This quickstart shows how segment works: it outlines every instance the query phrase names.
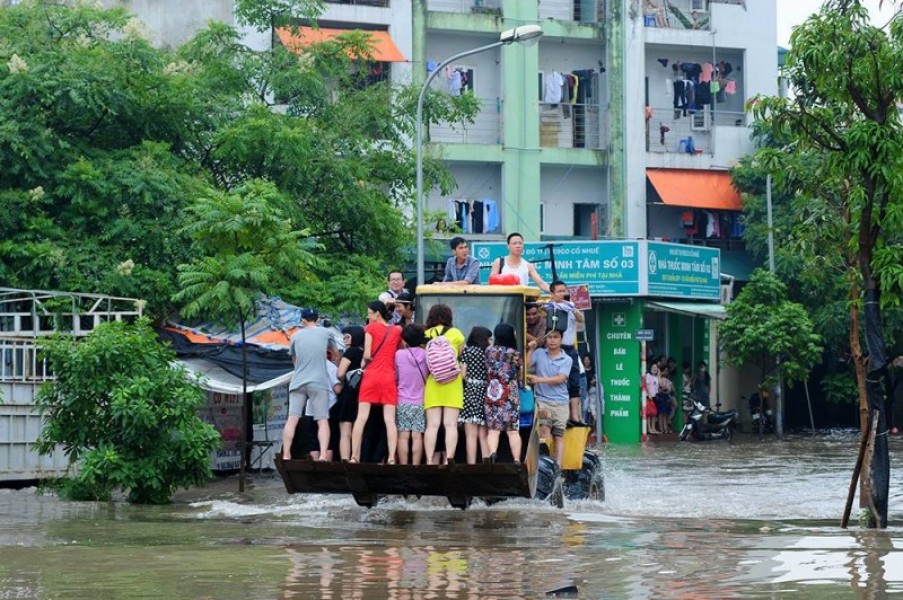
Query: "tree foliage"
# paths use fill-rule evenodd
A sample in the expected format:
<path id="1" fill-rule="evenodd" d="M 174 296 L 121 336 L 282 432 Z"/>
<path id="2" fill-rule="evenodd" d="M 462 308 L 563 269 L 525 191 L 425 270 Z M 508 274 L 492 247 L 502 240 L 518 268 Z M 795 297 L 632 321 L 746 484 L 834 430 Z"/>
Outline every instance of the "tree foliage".
<path id="1" fill-rule="evenodd" d="M 103 324 L 85 338 L 57 337 L 48 341 L 44 349 L 56 379 L 44 385 L 36 399 L 47 417 L 37 445 L 39 452 L 50 453 L 58 443 L 75 466 L 75 472 L 62 488 L 75 499 L 108 500 L 116 490 L 127 491 L 129 502 L 157 504 L 169 502 L 176 489 L 205 483 L 210 476 L 210 453 L 219 445 L 219 433 L 199 419 L 197 411 L 206 398 L 198 386 L 189 380 L 185 369 L 174 367 L 175 353 L 158 342 L 147 321 L 141 320 L 134 325 L 118 322 Z"/>
<path id="2" fill-rule="evenodd" d="M 756 98 L 750 103 L 757 119 L 768 122 L 768 128 L 788 143 L 779 148 L 760 149 L 756 159 L 780 181 L 792 178 L 800 190 L 812 199 L 797 216 L 801 241 L 810 243 L 801 256 L 810 260 L 822 245 L 833 244 L 839 247 L 851 309 L 850 339 L 860 387 L 864 426 L 876 419 L 874 459 L 869 470 L 869 505 L 876 524 L 886 527 L 889 480 L 889 461 L 882 382 L 889 364 L 882 322 L 882 309 L 899 305 L 903 295 L 903 131 L 898 103 L 903 94 L 903 77 L 898 66 L 903 62 L 903 17 L 897 12 L 885 30 L 871 25 L 868 12 L 859 0 L 827 0 L 819 13 L 794 30 L 785 70 L 795 95 L 785 98 Z M 867 351 L 859 350 L 860 329 Z"/>
<path id="3" fill-rule="evenodd" d="M 727 318 L 719 327 L 719 338 L 731 362 L 739 366 L 754 365 L 760 370 L 762 386 L 773 384 L 779 367 L 783 379 L 789 383 L 806 379 L 811 368 L 821 359 L 820 337 L 813 332 L 813 326 L 804 308 L 799 304 L 788 300 L 786 286 L 770 272 L 759 269 L 754 272 L 750 281 L 727 308 Z"/>
<path id="4" fill-rule="evenodd" d="M 355 31 L 307 48 L 255 50 L 244 44 L 237 29 L 215 22 L 178 50 L 156 49 L 147 42 L 141 25 L 123 9 L 100 9 L 91 4 L 33 0 L 0 11 L 0 232 L 0 280 L 18 287 L 82 291 L 137 296 L 148 300 L 149 315 L 166 316 L 172 312 L 171 298 L 178 289 L 175 265 L 191 262 L 196 248 L 180 227 L 192 218 L 187 211 L 194 199 L 216 192 L 223 195 L 255 180 L 269 181 L 286 200 L 280 208 L 294 232 L 306 231 L 319 245 L 320 263 L 309 269 L 310 286 L 295 284 L 282 290 L 286 300 L 314 305 L 319 297 L 345 298 L 351 290 L 377 290 L 387 266 L 401 264 L 401 250 L 413 243 L 411 216 L 416 161 L 408 144 L 414 130 L 415 90 L 374 81 L 369 70 L 372 44 L 368 34 Z M 237 19 L 262 31 L 313 17 L 323 4 L 317 0 L 239 0 L 234 7 Z M 458 122 L 471 121 L 478 107 L 473 96 L 430 95 L 428 119 Z M 427 184 L 449 190 L 454 184 L 439 162 L 427 157 L 424 168 Z M 364 255 L 370 260 L 353 261 L 355 279 L 363 284 L 349 288 L 343 267 L 349 255 Z M 358 312 L 369 295 L 352 299 Z"/>

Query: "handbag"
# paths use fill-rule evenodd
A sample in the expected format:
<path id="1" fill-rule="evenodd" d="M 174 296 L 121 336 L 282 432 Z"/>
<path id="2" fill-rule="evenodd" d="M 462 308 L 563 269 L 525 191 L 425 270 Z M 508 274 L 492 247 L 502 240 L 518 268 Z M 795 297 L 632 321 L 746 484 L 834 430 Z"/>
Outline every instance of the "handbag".
<path id="1" fill-rule="evenodd" d="M 360 367 L 346 372 L 345 379 L 345 383 L 346 387 L 355 390 L 359 387 L 366 367 Z M 383 344 L 388 336 L 388 327 L 383 338 L 371 356 L 371 362 L 381 348 Z"/>
<path id="2" fill-rule="evenodd" d="M 532 415 L 535 409 L 535 396 L 533 390 L 529 388 L 520 388 L 519 392 L 520 414 L 530 414 Z"/>

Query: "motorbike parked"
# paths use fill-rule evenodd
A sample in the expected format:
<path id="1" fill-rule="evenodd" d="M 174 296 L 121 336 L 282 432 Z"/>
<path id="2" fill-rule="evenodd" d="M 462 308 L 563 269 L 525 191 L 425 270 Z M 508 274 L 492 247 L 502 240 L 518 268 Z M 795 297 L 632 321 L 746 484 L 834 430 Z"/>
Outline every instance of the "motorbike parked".
<path id="1" fill-rule="evenodd" d="M 679 437 L 680 441 L 706 441 L 723 439 L 730 440 L 737 420 L 737 411 L 714 412 L 708 407 L 699 402 L 694 402 L 692 411 L 688 415 L 687 421 L 682 430 Z"/>
<path id="2" fill-rule="evenodd" d="M 750 396 L 748 403 L 752 419 L 753 431 L 760 435 L 764 433 L 774 433 L 774 418 L 773 413 L 767 403 L 767 398 L 763 404 L 763 397 L 757 392 Z"/>

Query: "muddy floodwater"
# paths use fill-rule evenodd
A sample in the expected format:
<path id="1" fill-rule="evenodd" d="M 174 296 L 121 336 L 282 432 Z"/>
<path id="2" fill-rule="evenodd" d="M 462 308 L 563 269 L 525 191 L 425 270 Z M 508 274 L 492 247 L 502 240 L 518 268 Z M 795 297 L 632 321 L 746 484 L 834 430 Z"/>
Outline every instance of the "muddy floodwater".
<path id="1" fill-rule="evenodd" d="M 280 598 L 389 599 L 451 598 L 541 598 L 553 590 L 575 585 L 579 598 L 880 598 L 903 591 L 903 439 L 892 438 L 890 529 L 865 532 L 854 521 L 847 532 L 838 528 L 858 444 L 854 432 L 789 437 L 780 442 L 747 438 L 698 445 L 669 443 L 603 448 L 607 501 L 569 502 L 563 511 L 526 499 L 486 506 L 478 502 L 468 511 L 451 510 L 444 499 L 407 500 L 393 497 L 368 511 L 344 496 L 287 496 L 277 475 L 253 474 L 249 492 L 237 494 L 237 478 L 216 481 L 206 488 L 179 494 L 176 503 L 162 507 L 136 507 L 121 503 L 73 503 L 27 490 L 0 490 L 0 599 L 90 599 L 185 598 L 246 600 Z"/>

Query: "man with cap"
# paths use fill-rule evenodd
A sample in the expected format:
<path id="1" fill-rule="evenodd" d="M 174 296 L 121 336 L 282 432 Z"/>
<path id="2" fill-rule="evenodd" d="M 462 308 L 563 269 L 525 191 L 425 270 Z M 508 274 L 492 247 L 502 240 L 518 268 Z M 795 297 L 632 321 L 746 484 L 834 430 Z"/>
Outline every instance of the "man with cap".
<path id="1" fill-rule="evenodd" d="M 481 262 L 469 255 L 469 247 L 467 241 L 461 237 L 454 237 L 450 242 L 450 246 L 454 255 L 449 258 L 446 264 L 443 280 L 444 284 L 463 285 L 480 284 L 480 274 Z"/>
<path id="2" fill-rule="evenodd" d="M 294 366 L 294 373 L 289 386 L 289 407 L 288 416 L 283 433 L 283 445 L 282 456 L 284 460 L 291 459 L 291 448 L 298 423 L 305 413 L 305 408 L 309 406 L 308 414 L 312 415 L 317 424 L 320 461 L 326 459 L 330 435 L 328 419 L 329 405 L 329 389 L 331 385 L 326 363 L 328 349 L 334 345 L 330 330 L 318 326 L 318 313 L 316 309 L 306 307 L 301 314 L 301 329 L 291 337 L 289 350 Z"/>
<path id="3" fill-rule="evenodd" d="M 408 292 L 402 292 L 396 297 L 395 302 L 396 311 L 400 318 L 397 323 L 401 328 L 414 323 L 414 296 Z"/>

